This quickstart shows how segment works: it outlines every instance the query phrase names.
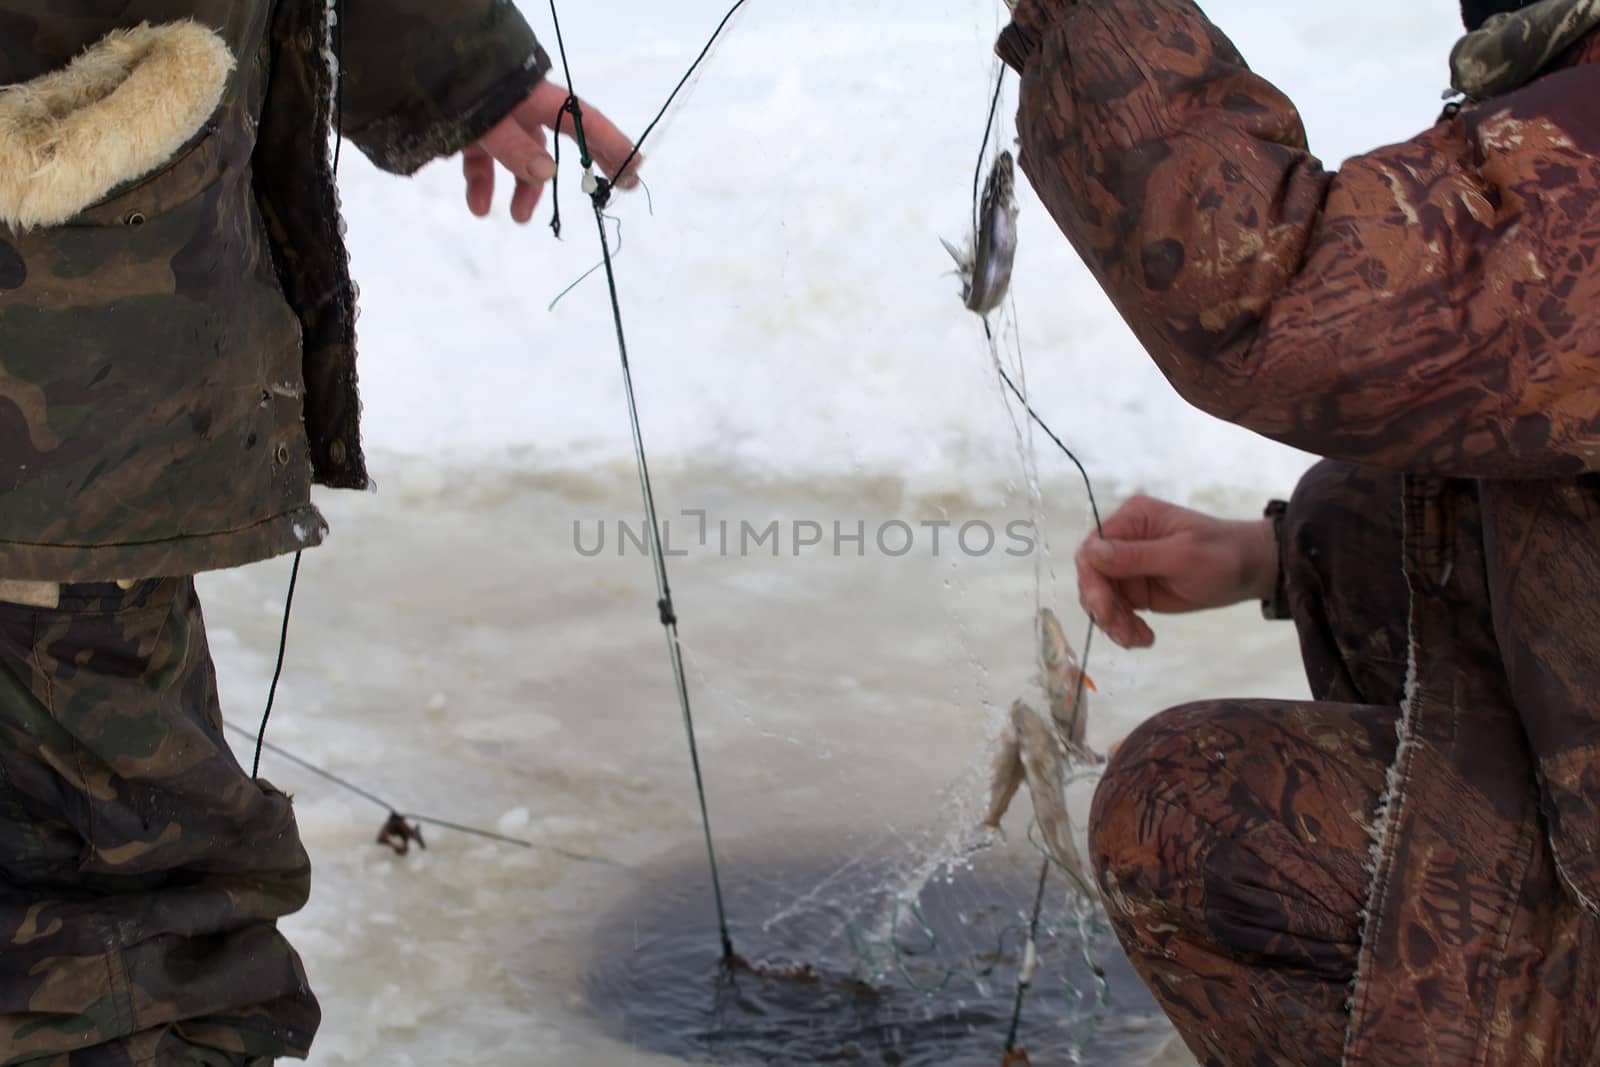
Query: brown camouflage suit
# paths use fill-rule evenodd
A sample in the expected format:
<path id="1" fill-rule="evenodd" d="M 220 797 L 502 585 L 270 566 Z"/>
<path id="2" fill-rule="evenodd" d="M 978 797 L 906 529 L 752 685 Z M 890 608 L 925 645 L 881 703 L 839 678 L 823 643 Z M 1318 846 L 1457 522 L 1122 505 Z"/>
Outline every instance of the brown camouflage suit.
<path id="1" fill-rule="evenodd" d="M 316 545 L 326 528 L 310 499 L 311 484 L 364 488 L 354 350 L 354 302 L 327 145 L 335 98 L 327 0 L 0 0 L 0 91 L 49 76 L 114 31 L 191 19 L 218 34 L 235 61 L 214 116 L 162 167 L 128 180 L 59 225 L 0 232 L 0 1063 L 66 1067 L 251 1064 L 307 1053 L 320 1016 L 299 961 L 274 924 L 306 901 L 310 870 L 286 796 L 244 774 L 223 738 L 212 667 L 191 575 Z M 406 174 L 477 139 L 543 78 L 550 64 L 510 0 L 350 0 L 342 5 L 342 132 L 384 169 Z"/>
<path id="2" fill-rule="evenodd" d="M 1600 2 L 1547 0 L 1464 41 L 1453 58 L 1467 104 L 1412 140 L 1361 156 L 1330 174 L 1309 154 L 1297 114 L 1189 0 L 1020 0 L 999 51 L 1023 76 L 1019 159 L 1045 203 L 1172 384 L 1201 409 L 1342 463 L 1316 469 L 1297 493 L 1282 534 L 1285 579 L 1317 703 L 1206 703 L 1157 716 L 1119 752 L 1096 798 L 1091 841 L 1103 896 L 1133 958 L 1196 1054 L 1206 1065 L 1345 1064 L 1354 1067 L 1578 1065 L 1600 1062 L 1600 689 L 1600 160 Z"/>

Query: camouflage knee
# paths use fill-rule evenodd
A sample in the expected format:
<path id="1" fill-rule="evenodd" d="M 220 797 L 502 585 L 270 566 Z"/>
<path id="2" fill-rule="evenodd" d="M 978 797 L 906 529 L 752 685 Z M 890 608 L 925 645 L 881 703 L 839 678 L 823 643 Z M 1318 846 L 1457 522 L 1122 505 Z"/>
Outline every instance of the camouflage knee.
<path id="1" fill-rule="evenodd" d="M 1239 701 L 1189 705 L 1158 715 L 1133 734 L 1112 761 L 1096 795 L 1091 824 L 1091 850 L 1106 908 L 1131 961 L 1201 1061 L 1221 1065 L 1288 1063 L 1334 1067 L 1341 1059 L 1346 1016 L 1344 1004 L 1359 952 L 1362 907 L 1367 889 L 1370 821 L 1392 752 L 1396 709 L 1304 702 Z"/>

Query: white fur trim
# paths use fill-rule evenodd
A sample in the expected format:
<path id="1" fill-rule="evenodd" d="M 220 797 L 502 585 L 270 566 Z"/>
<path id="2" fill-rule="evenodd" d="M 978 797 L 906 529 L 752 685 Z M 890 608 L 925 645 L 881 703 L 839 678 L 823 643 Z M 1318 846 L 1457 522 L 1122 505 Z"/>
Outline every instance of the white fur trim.
<path id="1" fill-rule="evenodd" d="M 64 68 L 28 82 L 0 88 L 0 221 L 18 229 L 60 224 L 100 200 L 115 187 L 158 170 L 203 127 L 219 105 L 235 60 L 218 34 L 189 20 L 113 32 L 89 48 Z"/>

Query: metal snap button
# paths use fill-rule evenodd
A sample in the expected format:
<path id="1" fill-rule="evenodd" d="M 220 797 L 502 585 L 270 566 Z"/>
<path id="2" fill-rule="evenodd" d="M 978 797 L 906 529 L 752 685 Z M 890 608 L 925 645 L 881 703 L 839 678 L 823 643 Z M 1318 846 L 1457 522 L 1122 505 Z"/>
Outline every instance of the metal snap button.
<path id="1" fill-rule="evenodd" d="M 290 460 L 290 453 L 286 444 L 279 444 L 276 449 L 275 454 L 275 458 L 278 464 L 286 466 Z"/>
<path id="2" fill-rule="evenodd" d="M 144 225 L 146 221 L 146 216 L 141 212 L 135 211 L 128 214 L 125 219 L 126 226 L 137 227 Z"/>

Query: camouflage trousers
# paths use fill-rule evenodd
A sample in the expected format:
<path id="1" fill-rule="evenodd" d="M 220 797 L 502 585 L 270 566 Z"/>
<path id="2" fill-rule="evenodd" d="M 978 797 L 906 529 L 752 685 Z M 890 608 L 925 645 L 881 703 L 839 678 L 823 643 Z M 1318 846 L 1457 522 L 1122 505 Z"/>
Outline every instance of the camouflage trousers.
<path id="1" fill-rule="evenodd" d="M 1091 850 L 1110 917 L 1133 963 L 1199 1061 L 1207 1067 L 1339 1067 L 1369 887 L 1373 823 L 1395 753 L 1407 662 L 1408 593 L 1401 566 L 1400 479 L 1325 462 L 1306 475 L 1289 506 L 1280 537 L 1289 597 L 1315 702 L 1236 701 L 1194 704 L 1162 713 L 1136 731 L 1116 754 L 1097 792 L 1091 820 Z"/>
<path id="2" fill-rule="evenodd" d="M 309 868 L 287 796 L 245 774 L 224 740 L 215 679 L 193 581 L 170 579 L 143 582 L 126 591 L 114 584 L 65 586 L 59 607 L 47 610 L 0 603 L 0 939 L 0 1064 L 36 1067 L 209 1067 L 268 1064 L 277 1056 L 305 1056 L 320 1016 L 299 959 L 276 929 L 275 920 L 302 907 L 309 890 Z"/>

